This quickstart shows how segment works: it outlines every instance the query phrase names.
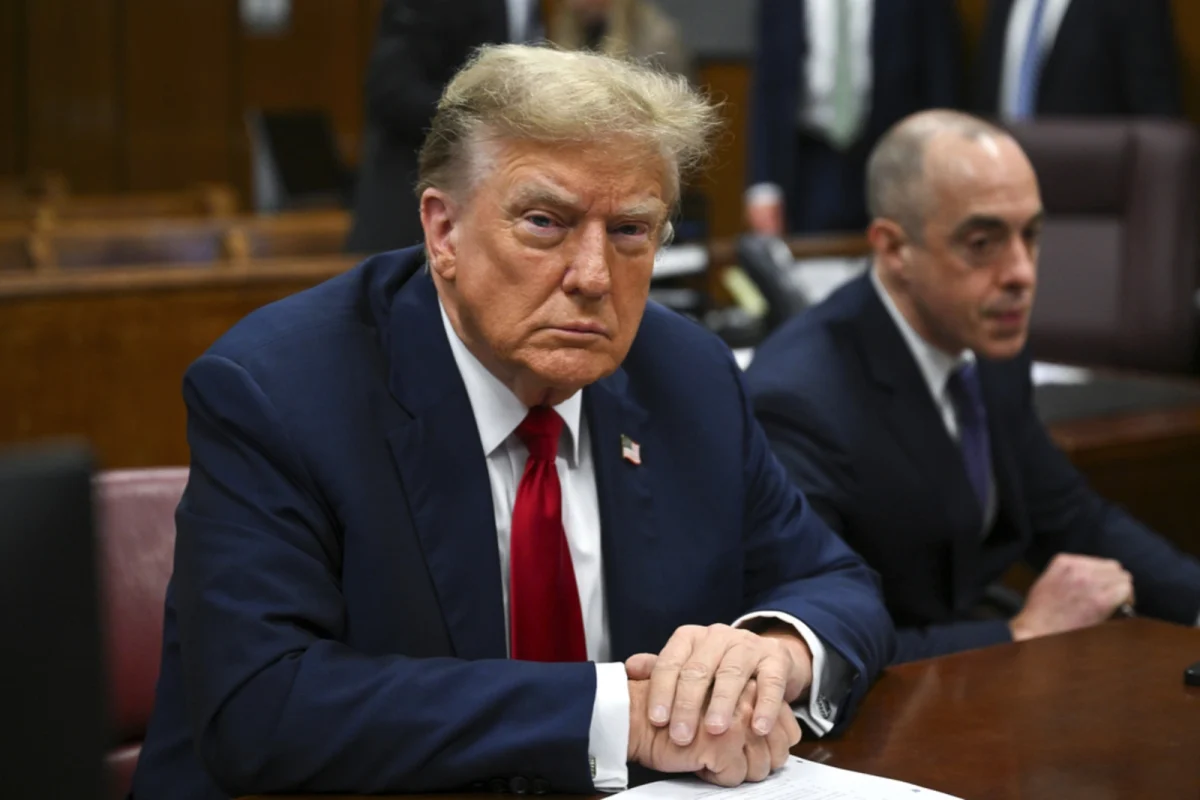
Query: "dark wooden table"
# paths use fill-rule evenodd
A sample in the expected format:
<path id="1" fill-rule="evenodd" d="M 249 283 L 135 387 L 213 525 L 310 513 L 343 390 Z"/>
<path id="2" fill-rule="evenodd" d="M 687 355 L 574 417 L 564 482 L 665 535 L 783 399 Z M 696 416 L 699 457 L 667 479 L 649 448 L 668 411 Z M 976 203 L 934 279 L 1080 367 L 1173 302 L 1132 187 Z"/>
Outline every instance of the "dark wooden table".
<path id="1" fill-rule="evenodd" d="M 1047 423 L 1052 438 L 1099 493 L 1175 543 L 1180 548 L 1200 557 L 1200 381 L 1167 382 L 1131 377 L 1076 389 L 1081 401 L 1074 409 L 1070 400 L 1057 406 Z M 1124 409 L 1103 410 L 1103 402 L 1112 390 L 1118 405 L 1126 389 L 1135 387 L 1143 396 L 1133 398 Z"/>
<path id="2" fill-rule="evenodd" d="M 800 756 L 834 766 L 903 780 L 971 800 L 1063 800 L 1068 798 L 1171 800 L 1200 799 L 1200 689 L 1183 685 L 1183 670 L 1200 658 L 1200 631 L 1143 619 L 1115 621 L 1093 629 L 1017 644 L 1000 646 L 889 668 L 866 698 L 855 720 L 841 739 L 803 742 L 793 751 Z M 477 795 L 437 795 L 438 800 Z"/>
<path id="3" fill-rule="evenodd" d="M 1139 618 L 1112 622 L 1100 627 L 1013 645 L 1002 645 L 888 669 L 864 701 L 858 717 L 839 741 L 802 743 L 795 753 L 830 765 L 899 779 L 973 800 L 1058 800 L 1062 798 L 1200 799 L 1200 689 L 1183 685 L 1183 669 L 1200 658 L 1200 631 Z"/>

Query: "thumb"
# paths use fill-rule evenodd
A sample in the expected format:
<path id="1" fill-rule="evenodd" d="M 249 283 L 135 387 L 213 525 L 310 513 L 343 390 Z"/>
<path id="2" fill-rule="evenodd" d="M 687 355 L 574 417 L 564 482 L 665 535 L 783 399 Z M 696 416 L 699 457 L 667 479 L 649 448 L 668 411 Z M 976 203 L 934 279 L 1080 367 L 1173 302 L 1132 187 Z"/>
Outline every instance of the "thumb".
<path id="1" fill-rule="evenodd" d="M 633 680 L 648 680 L 657 661 L 658 655 L 650 653 L 640 653 L 632 656 L 626 660 L 625 665 L 628 679 Z"/>

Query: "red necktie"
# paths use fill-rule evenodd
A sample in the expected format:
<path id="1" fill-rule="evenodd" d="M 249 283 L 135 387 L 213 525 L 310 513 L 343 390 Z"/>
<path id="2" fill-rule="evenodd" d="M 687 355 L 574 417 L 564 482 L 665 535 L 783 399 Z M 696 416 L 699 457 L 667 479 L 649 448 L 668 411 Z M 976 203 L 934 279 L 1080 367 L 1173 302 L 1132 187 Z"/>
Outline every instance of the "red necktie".
<path id="1" fill-rule="evenodd" d="M 553 409 L 540 406 L 531 409 L 516 432 L 530 452 L 517 493 L 513 511 L 510 548 L 510 614 L 511 654 L 514 659 L 545 662 L 587 661 L 586 646 L 578 593 L 570 552 L 562 522 L 561 489 L 555 462 L 563 420 Z"/>

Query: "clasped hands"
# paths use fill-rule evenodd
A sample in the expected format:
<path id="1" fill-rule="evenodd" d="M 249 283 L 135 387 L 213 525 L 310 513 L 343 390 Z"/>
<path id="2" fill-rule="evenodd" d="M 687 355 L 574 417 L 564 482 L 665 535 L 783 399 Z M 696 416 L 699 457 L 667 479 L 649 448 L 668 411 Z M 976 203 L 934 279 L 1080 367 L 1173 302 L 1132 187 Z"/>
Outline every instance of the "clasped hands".
<path id="1" fill-rule="evenodd" d="M 629 761 L 663 772 L 691 772 L 710 783 L 732 787 L 747 781 L 761 781 L 786 762 L 790 748 L 800 741 L 801 731 L 790 707 L 810 686 L 812 678 L 812 654 L 804 641 L 792 628 L 782 625 L 757 634 L 725 625 L 685 626 L 678 629 L 659 654 L 641 653 L 626 660 L 630 699 Z"/>

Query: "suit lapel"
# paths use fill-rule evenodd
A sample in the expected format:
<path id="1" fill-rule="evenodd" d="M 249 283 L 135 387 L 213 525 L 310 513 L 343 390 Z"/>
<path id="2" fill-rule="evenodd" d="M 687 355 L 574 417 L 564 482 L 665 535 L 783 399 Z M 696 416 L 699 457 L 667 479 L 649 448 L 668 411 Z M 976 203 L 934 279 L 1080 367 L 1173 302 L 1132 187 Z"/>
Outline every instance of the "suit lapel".
<path id="1" fill-rule="evenodd" d="M 410 277 L 397 294 L 381 332 L 389 362 L 389 390 L 411 416 L 387 435 L 409 508 L 456 655 L 464 659 L 504 658 L 507 654 L 497 536 L 486 463 L 472 409 L 446 337 L 432 280 L 423 271 Z"/>
<path id="2" fill-rule="evenodd" d="M 979 94 L 977 98 L 980 112 L 990 116 L 998 113 L 1000 101 L 1000 85 L 1004 67 L 1008 27 L 1014 0 L 993 0 L 989 5 L 987 18 L 984 29 L 986 38 L 981 44 L 980 48 Z"/>
<path id="3" fill-rule="evenodd" d="M 618 659 L 647 648 L 656 614 L 652 588 L 660 585 L 658 528 L 654 523 L 650 482 L 653 474 L 655 455 L 662 452 L 647 423 L 647 412 L 631 397 L 626 372 L 619 371 L 584 390 L 584 408 L 587 416 L 600 510 L 602 547 L 612 656 Z M 642 464 L 634 464 L 623 455 L 622 436 L 639 445 Z"/>
<path id="4" fill-rule="evenodd" d="M 997 521 L 987 543 L 994 545 L 1006 544 L 1014 538 L 1028 539 L 1028 518 L 1019 486 L 1017 462 L 1009 434 L 1005 429 L 998 401 L 1000 394 L 997 375 L 989 362 L 981 361 L 979 373 L 988 415 L 989 434 L 992 452 L 993 472 L 997 494 Z M 1002 515 L 1008 518 L 1009 526 L 999 524 Z"/>
<path id="5" fill-rule="evenodd" d="M 912 354 L 871 283 L 868 275 L 857 279 L 862 307 L 859 326 L 862 355 L 879 390 L 882 413 L 888 430 L 920 475 L 955 532 L 953 547 L 955 602 L 973 595 L 978 571 L 980 509 L 963 466 L 961 453 L 949 434 Z"/>

